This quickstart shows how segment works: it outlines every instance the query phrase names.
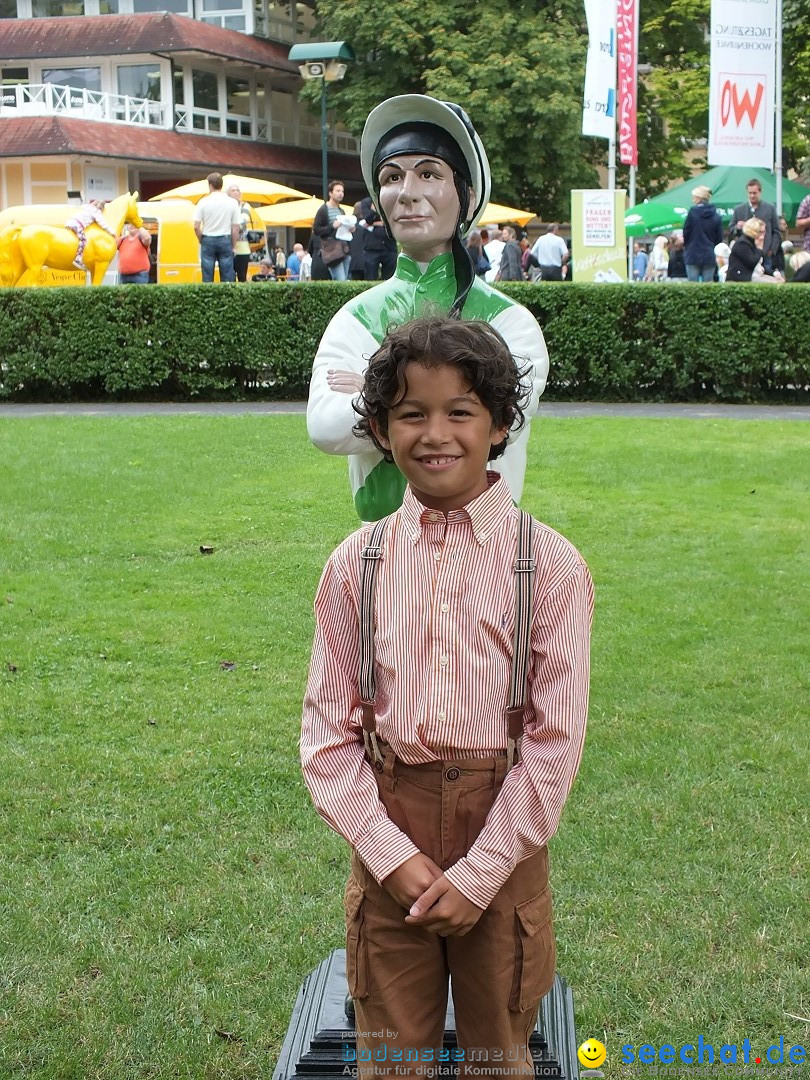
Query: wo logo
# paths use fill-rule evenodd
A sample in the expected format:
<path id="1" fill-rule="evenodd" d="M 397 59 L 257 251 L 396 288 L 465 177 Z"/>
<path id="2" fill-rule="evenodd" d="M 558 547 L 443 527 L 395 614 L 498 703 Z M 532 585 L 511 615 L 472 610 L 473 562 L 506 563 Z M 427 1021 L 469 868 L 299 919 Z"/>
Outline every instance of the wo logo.
<path id="1" fill-rule="evenodd" d="M 720 92 L 718 105 L 719 119 L 718 143 L 743 138 L 747 145 L 765 144 L 766 135 L 766 80 L 760 75 L 728 75 L 720 75 Z"/>

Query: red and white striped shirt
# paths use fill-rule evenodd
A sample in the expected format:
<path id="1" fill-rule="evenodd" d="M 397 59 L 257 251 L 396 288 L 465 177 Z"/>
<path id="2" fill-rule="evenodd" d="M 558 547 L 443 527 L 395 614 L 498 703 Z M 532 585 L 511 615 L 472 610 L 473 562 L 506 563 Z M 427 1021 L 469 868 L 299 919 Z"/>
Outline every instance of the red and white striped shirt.
<path id="1" fill-rule="evenodd" d="M 461 509 L 444 513 L 423 507 L 408 488 L 402 506 L 389 521 L 377 583 L 375 653 L 377 731 L 403 761 L 410 764 L 469 757 L 487 757 L 506 749 L 506 715 L 513 649 L 517 512 L 505 483 L 493 473 L 487 491 Z M 470 900 L 485 909 L 518 862 L 534 853 L 552 837 L 581 758 L 587 712 L 593 591 L 589 571 L 576 549 L 553 529 L 536 522 L 533 537 L 536 563 L 529 691 L 520 763 L 509 772 L 480 834 L 467 855 L 446 871 L 446 877 Z M 389 818 L 378 796 L 375 775 L 364 754 L 358 679 L 360 553 L 371 535 L 368 525 L 347 538 L 328 559 L 315 600 L 316 630 L 304 707 L 301 748 L 304 777 L 320 816 L 350 843 L 379 882 L 419 850 Z"/>

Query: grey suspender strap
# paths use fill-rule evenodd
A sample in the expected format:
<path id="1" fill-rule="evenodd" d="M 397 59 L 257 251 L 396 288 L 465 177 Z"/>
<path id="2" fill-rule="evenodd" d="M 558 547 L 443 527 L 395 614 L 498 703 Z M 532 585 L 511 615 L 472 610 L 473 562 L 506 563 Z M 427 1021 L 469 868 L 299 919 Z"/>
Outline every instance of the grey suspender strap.
<path id="1" fill-rule="evenodd" d="M 533 523 L 531 516 L 524 511 L 519 510 L 517 528 L 517 552 L 515 566 L 515 619 L 512 668 L 507 711 L 507 770 L 511 769 L 517 759 L 524 725 L 523 720 L 528 691 L 528 679 L 531 650 L 531 633 L 535 564 L 532 545 Z"/>
<path id="2" fill-rule="evenodd" d="M 379 772 L 384 764 L 376 733 L 375 701 L 376 689 L 374 668 L 375 664 L 374 630 L 375 594 L 379 564 L 382 554 L 382 541 L 389 519 L 386 517 L 375 523 L 368 543 L 361 552 L 362 567 L 360 586 L 359 635 L 359 689 L 361 701 L 363 738 L 369 761 Z"/>
<path id="3" fill-rule="evenodd" d="M 532 548 L 533 519 L 525 511 L 518 511 L 516 560 L 514 565 L 515 577 L 515 620 L 512 669 L 506 718 L 507 722 L 507 768 L 511 769 L 516 762 L 523 732 L 523 719 L 528 690 L 528 677 L 531 648 L 531 633 L 535 563 Z M 360 587 L 359 634 L 359 689 L 361 701 L 363 738 L 369 760 L 379 772 L 384 766 L 376 731 L 375 701 L 376 689 L 374 669 L 375 656 L 374 631 L 375 592 L 383 539 L 389 518 L 385 518 L 375 524 L 369 542 L 361 552 L 362 566 Z"/>

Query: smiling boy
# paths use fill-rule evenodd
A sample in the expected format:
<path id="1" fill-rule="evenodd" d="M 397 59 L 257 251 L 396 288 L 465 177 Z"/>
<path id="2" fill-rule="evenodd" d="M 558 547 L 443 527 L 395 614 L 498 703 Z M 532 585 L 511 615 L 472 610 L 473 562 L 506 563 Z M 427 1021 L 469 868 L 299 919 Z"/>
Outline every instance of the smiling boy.
<path id="1" fill-rule="evenodd" d="M 546 844 L 554 832 L 581 756 L 587 709 L 592 585 L 586 565 L 570 543 L 545 525 L 519 517 L 505 481 L 486 466 L 504 452 L 507 433 L 521 426 L 521 375 L 502 338 L 485 322 L 419 319 L 390 332 L 368 363 L 355 431 L 395 463 L 409 483 L 400 508 L 385 523 L 354 532 L 329 558 L 315 599 L 316 631 L 304 709 L 301 744 L 303 772 L 318 812 L 352 847 L 352 870 L 346 889 L 347 979 L 355 1002 L 359 1071 L 367 1077 L 396 1075 L 421 1075 L 442 1044 L 449 975 L 452 983 L 459 1048 L 486 1053 L 484 1075 L 534 1074 L 528 1044 L 541 998 L 551 986 L 555 961 Z M 519 521 L 531 523 L 520 571 L 535 561 L 529 595 L 515 604 Z M 507 713 L 510 703 L 523 733 L 516 764 Z M 528 658 L 525 680 L 516 679 L 518 654 Z M 374 587 L 364 566 L 378 565 Z"/>
<path id="2" fill-rule="evenodd" d="M 462 240 L 474 226 L 490 201 L 490 172 L 485 150 L 467 114 L 458 105 L 422 95 L 404 95 L 385 100 L 369 114 L 361 141 L 361 163 L 365 182 L 388 232 L 401 247 L 394 276 L 349 301 L 330 321 L 314 360 L 307 411 L 308 432 L 314 444 L 328 454 L 348 455 L 350 481 L 356 510 L 363 521 L 376 521 L 400 506 L 405 487 L 405 476 L 376 447 L 354 435 L 353 397 L 363 386 L 363 373 L 369 356 L 378 348 L 389 327 L 425 315 L 442 313 L 489 322 L 501 334 L 525 375 L 524 428 L 509 435 L 507 448 L 493 467 L 504 476 L 516 503 L 521 497 L 526 466 L 530 419 L 535 415 L 548 373 L 548 355 L 541 329 L 531 312 L 478 278 Z"/>

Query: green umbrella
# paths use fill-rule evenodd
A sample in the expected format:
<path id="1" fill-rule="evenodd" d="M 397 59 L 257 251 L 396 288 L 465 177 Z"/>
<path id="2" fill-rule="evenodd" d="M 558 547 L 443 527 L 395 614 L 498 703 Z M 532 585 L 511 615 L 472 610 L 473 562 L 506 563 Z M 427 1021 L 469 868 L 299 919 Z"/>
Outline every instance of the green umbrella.
<path id="1" fill-rule="evenodd" d="M 662 234 L 666 234 L 682 227 L 686 213 L 686 209 L 680 209 L 651 200 L 630 208 L 624 215 L 626 235 L 631 237 Z"/>

